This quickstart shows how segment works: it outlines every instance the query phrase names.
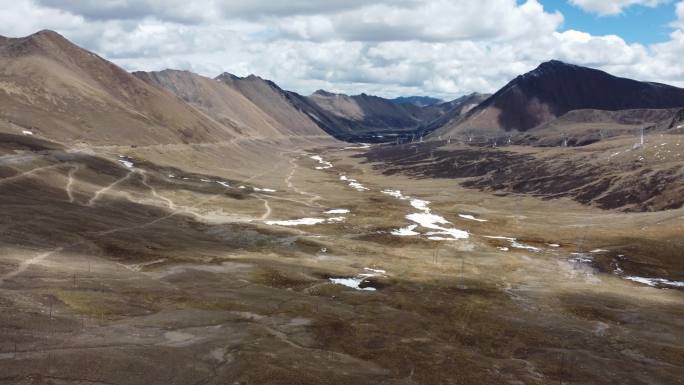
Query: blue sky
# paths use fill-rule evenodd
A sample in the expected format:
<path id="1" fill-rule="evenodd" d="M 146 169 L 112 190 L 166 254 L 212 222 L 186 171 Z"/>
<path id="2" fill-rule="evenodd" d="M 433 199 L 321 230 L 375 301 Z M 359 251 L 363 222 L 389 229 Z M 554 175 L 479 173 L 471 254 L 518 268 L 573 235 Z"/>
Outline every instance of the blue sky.
<path id="1" fill-rule="evenodd" d="M 620 14 L 603 16 L 587 12 L 571 4 L 565 0 L 539 0 L 547 11 L 560 11 L 565 19 L 562 30 L 574 29 L 590 33 L 594 35 L 601 35 L 614 34 L 620 36 L 628 43 L 650 44 L 668 41 L 673 28 L 669 25 L 676 19 L 674 2 L 670 2 L 654 7 L 650 7 L 635 5 L 627 8 Z"/>

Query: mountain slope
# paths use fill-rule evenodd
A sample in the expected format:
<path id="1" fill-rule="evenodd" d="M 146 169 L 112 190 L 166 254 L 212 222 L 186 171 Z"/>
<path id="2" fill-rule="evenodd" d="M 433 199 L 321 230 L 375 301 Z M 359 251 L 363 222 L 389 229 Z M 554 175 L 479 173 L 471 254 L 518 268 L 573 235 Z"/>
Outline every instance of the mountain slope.
<path id="1" fill-rule="evenodd" d="M 516 78 L 467 114 L 463 119 L 446 125 L 438 130 L 441 135 L 457 135 L 469 131 L 476 131 L 490 135 L 494 135 L 509 132 L 523 132 L 550 121 L 572 110 L 589 109 L 614 111 L 629 109 L 659 109 L 680 107 L 684 106 L 684 89 L 657 83 L 641 82 L 629 79 L 616 77 L 602 71 L 553 60 L 542 64 L 537 69 Z"/>
<path id="2" fill-rule="evenodd" d="M 294 108 L 287 108 L 287 103 L 272 116 L 266 111 L 274 112 L 268 105 L 258 106 L 242 92 L 246 87 L 240 88 L 235 86 L 234 82 L 219 81 L 186 71 L 170 70 L 166 70 L 158 72 L 135 72 L 134 75 L 154 85 L 168 90 L 221 124 L 236 128 L 240 135 L 255 138 L 270 138 L 279 136 L 302 135 L 324 135 L 323 130 L 313 128 L 310 121 Z M 259 102 L 263 100 L 259 98 L 254 98 Z M 287 126 L 288 122 L 296 126 Z M 268 94 L 272 94 L 272 90 L 268 90 Z"/>
<path id="3" fill-rule="evenodd" d="M 231 74 L 225 73 L 216 77 L 216 80 L 230 87 L 248 99 L 262 111 L 269 116 L 282 127 L 283 133 L 294 135 L 318 135 L 322 134 L 321 128 L 326 128 L 323 124 L 319 125 L 311 115 L 304 112 L 302 107 L 298 105 L 295 94 L 282 89 L 272 82 L 253 75 L 242 78 Z"/>
<path id="4" fill-rule="evenodd" d="M 25 130 L 63 142 L 72 143 L 83 142 L 91 144 L 141 144 L 188 143 L 230 140 L 235 137 L 235 131 L 208 119 L 199 112 L 170 93 L 148 84 L 108 61 L 71 43 L 60 35 L 51 31 L 42 31 L 23 38 L 0 38 L 0 130 L 15 132 Z"/>
<path id="5" fill-rule="evenodd" d="M 429 132 L 457 121 L 463 117 L 467 113 L 492 95 L 488 94 L 472 93 L 450 101 L 434 106 L 434 108 L 438 108 L 442 110 L 442 115 L 427 123 L 423 128 L 424 131 Z"/>
<path id="6" fill-rule="evenodd" d="M 363 94 L 352 96 L 341 94 L 335 94 L 320 90 L 308 97 L 323 110 L 341 121 L 356 133 L 369 132 L 375 132 L 383 130 L 411 130 L 420 126 L 421 120 L 417 112 L 422 108 L 409 104 L 398 104 L 384 98 Z"/>

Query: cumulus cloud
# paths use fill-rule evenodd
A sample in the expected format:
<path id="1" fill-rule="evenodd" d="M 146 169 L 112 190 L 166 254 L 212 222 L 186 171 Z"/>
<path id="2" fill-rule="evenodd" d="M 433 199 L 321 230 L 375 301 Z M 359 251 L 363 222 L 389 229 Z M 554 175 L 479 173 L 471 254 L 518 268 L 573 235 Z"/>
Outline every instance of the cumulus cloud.
<path id="1" fill-rule="evenodd" d="M 520 6 L 513 0 L 489 0 L 474 2 L 457 2 L 449 0 L 433 0 L 399 7 L 393 3 L 374 3 L 369 6 L 332 15 L 313 17 L 300 15 L 284 19 L 278 22 L 279 29 L 292 36 L 312 40 L 323 40 L 336 39 L 360 41 L 407 41 L 411 40 L 428 41 L 481 40 L 485 39 L 501 41 L 522 38 L 529 38 L 536 34 L 551 33 L 563 23 L 563 16 L 559 13 L 547 13 L 536 0 L 529 0 Z"/>
<path id="2" fill-rule="evenodd" d="M 668 42 L 649 46 L 628 43 L 616 35 L 597 36 L 574 30 L 562 31 L 563 15 L 545 10 L 538 0 L 486 0 L 464 2 L 448 0 L 383 0 L 371 2 L 356 0 L 296 0 L 285 3 L 262 0 L 245 1 L 129 0 L 0 0 L 0 35 L 22 36 L 46 28 L 55 29 L 78 44 L 107 58 L 129 70 L 185 69 L 213 77 L 225 71 L 244 76 L 253 73 L 273 80 L 285 88 L 307 94 L 319 88 L 354 94 L 363 92 L 391 97 L 416 94 L 452 98 L 474 91 L 487 92 L 495 91 L 516 75 L 531 70 L 541 62 L 553 58 L 603 69 L 618 75 L 682 85 L 684 75 L 678 56 L 684 49 L 684 1 L 677 6 L 679 17 Z"/>
<path id="3" fill-rule="evenodd" d="M 624 9 L 636 5 L 650 7 L 654 7 L 668 2 L 671 0 L 569 0 L 570 3 L 583 9 L 583 10 L 601 15 L 616 15 L 622 13 Z"/>

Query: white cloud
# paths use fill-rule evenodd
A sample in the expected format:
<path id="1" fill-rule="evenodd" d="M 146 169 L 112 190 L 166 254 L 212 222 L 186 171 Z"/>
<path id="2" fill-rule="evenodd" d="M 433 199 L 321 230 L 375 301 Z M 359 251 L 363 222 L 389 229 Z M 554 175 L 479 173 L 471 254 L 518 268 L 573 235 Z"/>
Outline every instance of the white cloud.
<path id="1" fill-rule="evenodd" d="M 570 3 L 586 11 L 602 15 L 616 15 L 622 13 L 624 9 L 636 5 L 650 7 L 654 7 L 668 2 L 671 0 L 569 0 Z"/>
<path id="2" fill-rule="evenodd" d="M 475 2 L 457 2 L 449 0 L 433 0 L 399 7 L 392 3 L 376 3 L 362 8 L 329 15 L 312 17 L 305 15 L 300 15 L 286 18 L 277 22 L 278 28 L 293 37 L 311 40 L 337 39 L 359 41 L 417 41 L 495 40 L 499 41 L 533 37 L 535 35 L 553 32 L 563 23 L 563 16 L 559 13 L 547 13 L 536 0 L 530 0 L 519 6 L 514 0 L 487 0 Z"/>
<path id="3" fill-rule="evenodd" d="M 680 29 L 684 29 L 684 1 L 681 1 L 676 4 L 676 12 L 677 20 L 673 23 L 673 27 Z"/>
<path id="4" fill-rule="evenodd" d="M 22 36 L 46 28 L 55 29 L 73 41 L 130 70 L 186 69 L 212 77 L 226 71 L 243 76 L 253 73 L 273 80 L 284 88 L 307 94 L 321 88 L 336 92 L 378 94 L 382 96 L 426 94 L 447 98 L 474 91 L 493 92 L 512 78 L 552 58 L 603 69 L 618 75 L 684 85 L 684 68 L 679 62 L 684 48 L 684 1 L 678 5 L 679 18 L 668 42 L 653 45 L 629 44 L 616 35 L 596 36 L 580 31 L 560 31 L 563 15 L 546 11 L 537 0 L 530 0 L 521 4 L 515 0 L 485 0 L 462 2 L 448 0 L 356 1 L 297 0 L 287 7 L 262 0 L 242 2 L 159 0 L 134 1 L 108 0 L 99 8 L 100 1 L 36 0 L 0 0 L 0 35 Z"/>

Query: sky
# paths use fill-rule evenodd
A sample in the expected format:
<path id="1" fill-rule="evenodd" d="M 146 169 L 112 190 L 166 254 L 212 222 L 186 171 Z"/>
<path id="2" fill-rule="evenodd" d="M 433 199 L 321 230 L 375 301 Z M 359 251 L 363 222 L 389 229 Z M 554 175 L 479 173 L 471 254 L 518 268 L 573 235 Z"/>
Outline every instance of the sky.
<path id="1" fill-rule="evenodd" d="M 307 95 L 318 89 L 351 94 L 367 93 L 386 97 L 426 95 L 449 99 L 473 92 L 493 92 L 518 75 L 533 69 L 542 62 L 552 59 L 598 68 L 619 76 L 684 86 L 684 0 L 287 0 L 0 0 L 0 35 L 19 38 L 44 29 L 55 30 L 77 44 L 129 70 L 153 71 L 169 68 L 187 70 L 211 77 L 227 72 L 241 76 L 253 74 L 272 80 L 284 88 Z"/>

